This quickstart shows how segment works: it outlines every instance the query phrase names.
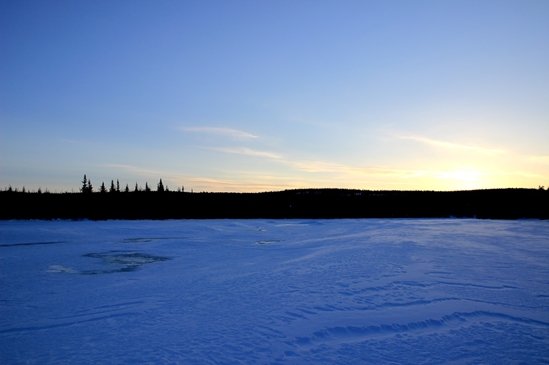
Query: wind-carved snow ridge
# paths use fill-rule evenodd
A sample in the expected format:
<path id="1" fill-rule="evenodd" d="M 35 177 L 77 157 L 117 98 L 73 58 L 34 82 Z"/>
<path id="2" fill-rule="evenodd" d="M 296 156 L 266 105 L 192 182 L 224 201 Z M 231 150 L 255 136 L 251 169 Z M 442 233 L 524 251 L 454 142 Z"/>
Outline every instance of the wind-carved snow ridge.
<path id="1" fill-rule="evenodd" d="M 500 321 L 515 322 L 521 324 L 533 325 L 539 327 L 543 330 L 549 329 L 549 322 L 538 321 L 524 318 L 509 316 L 505 314 L 481 311 L 462 313 L 457 312 L 449 315 L 445 315 L 438 319 L 432 318 L 417 322 L 403 323 L 389 323 L 377 325 L 363 326 L 346 326 L 328 327 L 318 331 L 313 332 L 311 337 L 299 337 L 295 338 L 295 342 L 302 348 L 307 347 L 317 347 L 321 344 L 324 346 L 330 345 L 363 342 L 376 337 L 394 337 L 395 335 L 410 334 L 420 334 L 424 336 L 429 333 L 437 333 L 446 332 L 456 328 L 462 328 L 466 326 L 471 326 L 471 320 L 481 323 L 495 320 Z"/>
<path id="2" fill-rule="evenodd" d="M 443 364 L 512 363 L 549 364 L 549 221 L 517 221 L 408 219 L 404 220 L 212 220 L 71 222 L 0 222 L 0 364 L 108 363 L 205 364 Z"/>

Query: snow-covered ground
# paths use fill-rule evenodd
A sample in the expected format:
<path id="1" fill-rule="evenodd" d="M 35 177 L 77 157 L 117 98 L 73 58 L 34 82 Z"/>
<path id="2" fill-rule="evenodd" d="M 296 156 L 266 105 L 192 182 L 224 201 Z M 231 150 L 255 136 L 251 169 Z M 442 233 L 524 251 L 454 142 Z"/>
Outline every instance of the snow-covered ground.
<path id="1" fill-rule="evenodd" d="M 83 364 L 234 364 L 297 363 L 312 364 L 455 363 L 549 363 L 549 222 L 541 221 L 441 220 L 280 220 L 92 221 L 0 221 L 0 364 L 43 364 L 60 363 Z"/>

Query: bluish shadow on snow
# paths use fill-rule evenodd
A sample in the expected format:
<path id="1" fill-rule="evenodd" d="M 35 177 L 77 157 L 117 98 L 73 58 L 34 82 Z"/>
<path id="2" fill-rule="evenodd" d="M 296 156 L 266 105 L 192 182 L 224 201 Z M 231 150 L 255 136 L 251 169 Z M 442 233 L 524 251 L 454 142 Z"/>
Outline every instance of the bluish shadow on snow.
<path id="1" fill-rule="evenodd" d="M 16 243 L 0 244 L 0 248 L 7 247 L 16 247 L 27 246 L 46 245 L 50 245 L 62 243 L 66 242 L 64 241 L 46 241 L 44 242 L 32 242 Z"/>
<path id="2" fill-rule="evenodd" d="M 137 244 L 144 243 L 149 243 L 154 241 L 163 240 L 165 240 L 184 239 L 184 237 L 136 237 L 132 238 L 127 238 L 122 240 L 122 243 L 133 243 Z"/>

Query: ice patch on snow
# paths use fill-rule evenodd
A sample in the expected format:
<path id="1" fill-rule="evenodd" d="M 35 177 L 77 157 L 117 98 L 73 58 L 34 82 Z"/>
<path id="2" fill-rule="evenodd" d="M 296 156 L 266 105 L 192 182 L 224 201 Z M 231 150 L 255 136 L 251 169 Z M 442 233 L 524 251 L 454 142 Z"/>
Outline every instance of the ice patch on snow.
<path id="1" fill-rule="evenodd" d="M 282 240 L 272 239 L 267 239 L 265 240 L 260 240 L 256 241 L 257 244 L 264 245 L 276 243 L 280 242 Z"/>
<path id="2" fill-rule="evenodd" d="M 100 259 L 106 267 L 101 269 L 91 270 L 85 270 L 81 271 L 81 274 L 90 275 L 134 271 L 138 269 L 142 266 L 148 264 L 165 261 L 169 259 L 168 257 L 159 256 L 155 255 L 137 252 L 109 251 L 110 252 L 96 253 L 89 253 L 82 256 L 87 257 Z"/>
<path id="3" fill-rule="evenodd" d="M 50 265 L 48 268 L 47 272 L 56 273 L 77 273 L 77 271 L 72 268 L 61 265 Z"/>

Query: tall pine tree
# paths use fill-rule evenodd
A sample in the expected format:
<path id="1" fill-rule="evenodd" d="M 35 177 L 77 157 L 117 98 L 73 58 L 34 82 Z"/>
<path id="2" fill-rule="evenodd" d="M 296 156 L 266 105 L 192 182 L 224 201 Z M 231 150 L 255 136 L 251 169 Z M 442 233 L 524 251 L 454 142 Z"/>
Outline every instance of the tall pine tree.
<path id="1" fill-rule="evenodd" d="M 81 189 L 80 189 L 82 193 L 87 193 L 88 191 L 88 182 L 86 174 L 85 173 L 82 181 L 82 185 Z"/>

